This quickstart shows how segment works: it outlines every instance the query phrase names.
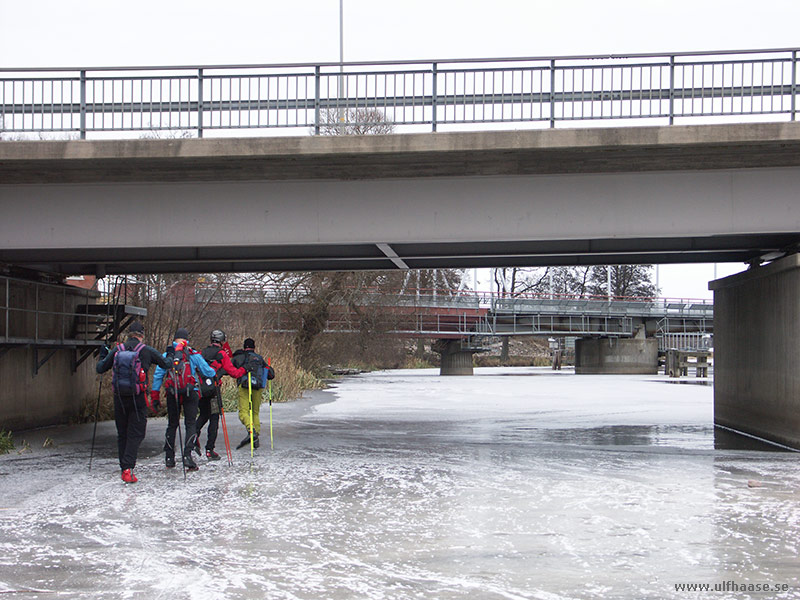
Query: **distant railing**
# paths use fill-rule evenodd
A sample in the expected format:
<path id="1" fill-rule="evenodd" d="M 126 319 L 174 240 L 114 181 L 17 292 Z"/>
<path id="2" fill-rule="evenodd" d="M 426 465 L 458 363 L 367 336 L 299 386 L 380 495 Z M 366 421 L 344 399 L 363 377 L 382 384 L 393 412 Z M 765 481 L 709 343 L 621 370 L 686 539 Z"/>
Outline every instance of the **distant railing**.
<path id="1" fill-rule="evenodd" d="M 333 310 L 326 325 L 326 330 L 342 332 L 358 332 L 363 315 L 350 313 L 350 304 L 378 309 L 379 313 L 369 313 L 370 323 L 379 330 L 398 334 L 480 336 L 561 334 L 569 336 L 600 335 L 632 336 L 635 332 L 634 318 L 658 318 L 658 338 L 682 328 L 700 336 L 713 329 L 713 300 L 627 297 L 581 296 L 566 294 L 511 294 L 502 292 L 442 289 L 422 289 L 382 290 L 374 287 L 341 290 L 348 299 L 339 298 L 332 303 Z M 215 286 L 199 285 L 195 288 L 195 301 L 202 303 L 238 303 L 279 306 L 310 301 L 306 290 L 298 287 L 275 285 L 239 285 L 225 285 L 224 291 Z"/>
<path id="2" fill-rule="evenodd" d="M 315 135 L 340 128 L 401 127 L 434 132 L 441 127 L 468 129 L 477 124 L 527 123 L 532 126 L 555 127 L 556 123 L 615 120 L 673 124 L 676 119 L 740 119 L 744 116 L 772 115 L 795 121 L 797 104 L 797 49 L 776 49 L 630 55 L 476 59 L 391 62 L 211 66 L 0 69 L 0 132 L 29 134 L 59 132 L 80 136 L 113 132 L 176 132 L 180 135 L 203 137 L 208 132 L 271 129 L 306 129 Z"/>
<path id="3" fill-rule="evenodd" d="M 409 286 L 399 290 L 382 289 L 377 287 L 343 288 L 340 295 L 356 297 L 359 303 L 396 306 L 481 308 L 529 311 L 530 307 L 541 313 L 553 308 L 557 313 L 566 309 L 593 307 L 603 312 L 616 311 L 679 316 L 691 315 L 702 316 L 713 315 L 713 300 L 706 299 L 565 294 L 557 293 L 519 293 L 463 289 L 433 288 L 415 288 Z M 262 284 L 257 283 L 237 284 L 227 283 L 223 286 L 198 283 L 195 287 L 195 301 L 203 303 L 269 303 L 298 302 L 314 291 L 301 286 L 283 285 L 270 282 Z"/>

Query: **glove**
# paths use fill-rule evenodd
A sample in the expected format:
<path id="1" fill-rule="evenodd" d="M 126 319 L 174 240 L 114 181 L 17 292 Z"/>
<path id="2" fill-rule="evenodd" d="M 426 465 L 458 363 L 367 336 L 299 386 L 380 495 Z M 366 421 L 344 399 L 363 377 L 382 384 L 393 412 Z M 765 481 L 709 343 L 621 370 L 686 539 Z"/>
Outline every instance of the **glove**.
<path id="1" fill-rule="evenodd" d="M 151 390 L 149 397 L 149 402 L 147 396 L 145 396 L 146 402 L 149 409 L 154 413 L 158 411 L 161 405 L 160 402 L 160 391 L 156 390 Z"/>
<path id="2" fill-rule="evenodd" d="M 180 341 L 182 342 L 178 342 L 174 349 L 179 352 L 183 350 L 186 344 L 184 341 Z"/>
<path id="3" fill-rule="evenodd" d="M 274 369 L 270 366 L 268 366 L 267 369 L 267 380 L 271 380 L 274 379 L 275 375 Z"/>
<path id="4" fill-rule="evenodd" d="M 100 349 L 99 354 L 99 360 L 103 360 L 107 357 L 109 353 L 109 348 L 106 346 L 104 346 Z"/>

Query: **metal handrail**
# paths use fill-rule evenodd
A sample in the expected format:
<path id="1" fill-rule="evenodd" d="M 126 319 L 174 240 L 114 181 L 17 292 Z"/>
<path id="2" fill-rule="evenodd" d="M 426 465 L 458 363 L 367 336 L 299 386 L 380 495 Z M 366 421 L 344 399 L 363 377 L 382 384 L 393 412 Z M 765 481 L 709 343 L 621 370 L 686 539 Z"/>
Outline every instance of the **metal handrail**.
<path id="1" fill-rule="evenodd" d="M 90 71 L 195 70 L 200 68 L 208 70 L 221 69 L 294 68 L 312 66 L 329 67 L 333 68 L 374 65 L 381 66 L 427 64 L 435 63 L 444 64 L 496 63 L 526 61 L 542 61 L 599 60 L 606 59 L 611 60 L 649 58 L 672 56 L 676 57 L 742 55 L 781 53 L 800 51 L 800 48 L 784 47 L 785 48 L 742 49 L 641 53 L 601 54 L 560 55 L 554 56 L 546 55 L 538 56 L 454 58 L 370 61 L 274 63 L 253 63 L 202 65 L 198 64 L 163 66 L 144 65 L 136 66 L 54 67 L 0 67 L 0 72 L 39 72 Z"/>
<path id="2" fill-rule="evenodd" d="M 55 284 L 6 276 L 0 276 L 4 293 L 4 302 L 0 307 L 0 312 L 3 326 L 0 344 L 11 345 L 30 342 L 35 345 L 42 343 L 57 343 L 85 346 L 97 345 L 99 343 L 88 339 L 67 337 L 67 330 L 72 331 L 76 318 L 82 318 L 87 328 L 90 318 L 94 320 L 94 316 L 85 311 L 70 311 L 66 309 L 66 295 L 82 298 L 88 306 L 99 293 L 89 289 L 72 286 Z M 12 306 L 11 297 L 11 282 L 33 287 L 35 296 L 33 308 L 25 306 Z M 56 289 L 63 294 L 61 310 L 44 310 L 39 305 L 40 290 L 43 288 Z M 33 336 L 11 336 L 12 316 L 33 314 Z M 40 335 L 43 316 L 51 320 L 48 324 L 50 331 L 58 331 L 59 335 Z"/>
<path id="3" fill-rule="evenodd" d="M 508 57 L 396 61 L 140 67 L 0 68 L 0 129 L 10 133 L 76 132 L 82 139 L 94 132 L 174 131 L 201 137 L 209 130 L 307 129 L 315 135 L 330 127 L 376 125 L 427 127 L 436 132 L 448 125 L 456 127 L 490 123 L 517 123 L 554 127 L 558 123 L 612 120 L 624 121 L 694 119 L 701 117 L 740 117 L 750 115 L 776 115 L 796 119 L 797 48 L 776 49 L 512 58 Z"/>

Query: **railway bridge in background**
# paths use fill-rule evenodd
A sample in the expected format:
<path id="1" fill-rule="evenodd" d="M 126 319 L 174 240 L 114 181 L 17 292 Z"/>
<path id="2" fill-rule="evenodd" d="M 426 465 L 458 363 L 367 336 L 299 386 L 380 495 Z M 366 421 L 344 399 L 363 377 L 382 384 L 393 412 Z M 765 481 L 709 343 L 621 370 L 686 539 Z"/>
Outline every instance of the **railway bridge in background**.
<path id="1" fill-rule="evenodd" d="M 797 50 L 483 61 L 454 61 L 407 65 L 347 65 L 344 73 L 331 73 L 332 65 L 181 68 L 31 73 L 0 72 L 0 114 L 9 132 L 75 132 L 85 140 L 3 142 L 0 146 L 0 263 L 29 272 L 106 275 L 115 273 L 383 269 L 642 263 L 751 262 L 750 271 L 715 283 L 715 420 L 718 425 L 800 447 L 800 380 L 796 368 L 800 327 L 798 248 L 800 241 L 800 125 L 795 121 L 798 93 Z M 331 114 L 341 123 L 387 122 L 404 129 L 393 135 L 121 140 L 98 139 L 148 130 L 194 131 L 206 137 L 213 131 L 270 128 L 316 132 Z M 521 124 L 517 131 L 444 131 L 478 124 Z M 581 122 L 609 124 L 622 118 L 643 127 L 561 128 Z M 728 121 L 716 124 L 690 124 L 697 118 Z M 2 360 L 30 360 L 11 351 Z M 766 118 L 777 122 L 731 122 Z"/>

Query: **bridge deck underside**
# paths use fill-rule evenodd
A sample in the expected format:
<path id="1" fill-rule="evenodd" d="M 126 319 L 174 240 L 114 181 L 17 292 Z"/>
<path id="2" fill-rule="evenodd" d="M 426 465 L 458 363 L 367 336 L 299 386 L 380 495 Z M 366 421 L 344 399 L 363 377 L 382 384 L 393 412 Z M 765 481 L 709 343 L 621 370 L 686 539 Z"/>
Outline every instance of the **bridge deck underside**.
<path id="1" fill-rule="evenodd" d="M 602 129 L 365 136 L 343 139 L 173 140 L 102 142 L 6 142 L 0 146 L 0 262 L 70 274 L 176 272 L 355 270 L 371 269 L 716 262 L 743 262 L 767 253 L 796 249 L 800 243 L 800 123 L 760 123 L 687 127 L 622 127 Z"/>
<path id="2" fill-rule="evenodd" d="M 398 243 L 390 245 L 400 260 L 410 269 L 601 265 L 610 264 L 667 264 L 721 262 L 745 262 L 769 252 L 779 252 L 800 242 L 800 233 L 777 233 L 703 237 L 567 240 L 526 240 L 464 243 L 456 242 Z M 379 250 L 375 244 L 326 244 L 297 246 L 289 244 L 280 246 L 218 246 L 130 248 L 82 248 L 22 249 L 0 248 L 0 262 L 71 275 L 89 274 L 186 273 L 331 270 L 395 270 L 399 266 Z"/>

